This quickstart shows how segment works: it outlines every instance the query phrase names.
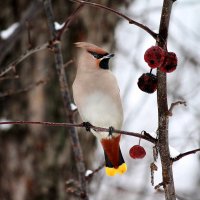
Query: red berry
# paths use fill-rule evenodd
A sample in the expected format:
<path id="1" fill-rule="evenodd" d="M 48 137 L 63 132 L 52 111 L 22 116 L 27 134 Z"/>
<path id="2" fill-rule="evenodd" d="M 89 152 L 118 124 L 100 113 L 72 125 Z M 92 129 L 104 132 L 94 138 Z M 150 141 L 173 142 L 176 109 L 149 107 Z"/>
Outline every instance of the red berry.
<path id="1" fill-rule="evenodd" d="M 146 153 L 145 149 L 141 146 L 139 145 L 134 145 L 129 151 L 130 156 L 134 159 L 141 159 L 145 157 Z"/>
<path id="2" fill-rule="evenodd" d="M 152 46 L 151 48 L 147 49 L 144 55 L 144 60 L 148 63 L 149 67 L 153 68 L 157 68 L 157 67 L 161 66 L 165 58 L 165 54 L 166 54 L 164 50 L 161 47 L 157 46 Z"/>
<path id="3" fill-rule="evenodd" d="M 160 66 L 160 69 L 161 71 L 169 73 L 174 71 L 176 69 L 177 65 L 177 57 L 175 53 L 173 52 L 168 52 L 163 64 Z"/>
<path id="4" fill-rule="evenodd" d="M 157 87 L 157 76 L 154 75 L 150 73 L 145 73 L 138 79 L 138 83 L 137 83 L 139 88 L 143 91 L 147 93 L 152 93 L 156 91 Z"/>

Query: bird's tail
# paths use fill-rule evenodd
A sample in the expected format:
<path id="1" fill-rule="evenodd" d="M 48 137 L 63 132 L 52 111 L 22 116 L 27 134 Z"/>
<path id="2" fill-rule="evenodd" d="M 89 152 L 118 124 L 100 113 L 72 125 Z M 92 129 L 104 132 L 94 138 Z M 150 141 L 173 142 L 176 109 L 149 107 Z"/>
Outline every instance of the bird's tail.
<path id="1" fill-rule="evenodd" d="M 119 144 L 120 138 L 120 134 L 119 136 L 110 138 L 111 139 L 103 139 L 101 142 L 104 150 L 105 158 L 105 170 L 107 175 L 109 176 L 113 176 L 117 174 L 122 174 L 126 172 L 127 171 L 127 167 L 122 155 Z"/>
<path id="2" fill-rule="evenodd" d="M 122 155 L 121 150 L 119 147 L 119 158 L 118 165 L 116 166 L 113 165 L 109 159 L 109 158 L 104 150 L 105 158 L 105 170 L 107 175 L 109 176 L 113 176 L 117 174 L 121 174 L 120 175 L 124 174 L 127 170 L 127 166 Z"/>

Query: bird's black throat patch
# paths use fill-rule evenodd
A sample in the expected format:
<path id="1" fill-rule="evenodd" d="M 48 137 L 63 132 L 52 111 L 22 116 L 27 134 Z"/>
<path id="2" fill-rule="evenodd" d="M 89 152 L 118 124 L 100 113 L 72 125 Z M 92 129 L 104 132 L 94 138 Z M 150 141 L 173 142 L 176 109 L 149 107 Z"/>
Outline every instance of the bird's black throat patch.
<path id="1" fill-rule="evenodd" d="M 106 70 L 109 69 L 109 58 L 104 58 L 106 59 L 102 59 L 99 64 L 99 67 Z"/>

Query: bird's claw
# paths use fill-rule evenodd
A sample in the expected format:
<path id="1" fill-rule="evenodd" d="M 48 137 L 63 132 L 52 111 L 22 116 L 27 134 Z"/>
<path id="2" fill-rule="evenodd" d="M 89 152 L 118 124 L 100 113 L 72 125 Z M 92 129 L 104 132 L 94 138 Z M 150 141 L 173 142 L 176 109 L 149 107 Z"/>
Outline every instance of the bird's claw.
<path id="1" fill-rule="evenodd" d="M 108 136 L 112 136 L 112 135 L 114 131 L 114 129 L 111 125 L 109 128 L 109 132 Z"/>
<path id="2" fill-rule="evenodd" d="M 82 124 L 84 128 L 85 126 L 86 131 L 90 131 L 92 126 L 93 125 L 89 122 L 83 122 Z"/>

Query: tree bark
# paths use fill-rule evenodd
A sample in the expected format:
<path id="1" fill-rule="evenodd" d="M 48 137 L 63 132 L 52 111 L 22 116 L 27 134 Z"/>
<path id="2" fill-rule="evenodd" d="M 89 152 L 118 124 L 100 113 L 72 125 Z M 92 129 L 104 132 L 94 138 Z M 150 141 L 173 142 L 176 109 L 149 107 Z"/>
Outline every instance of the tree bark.
<path id="1" fill-rule="evenodd" d="M 163 185 L 165 193 L 165 199 L 168 200 L 174 200 L 176 199 L 174 183 L 173 178 L 172 166 L 171 164 L 169 146 L 168 128 L 169 122 L 168 108 L 167 95 L 167 78 L 166 73 L 161 72 L 158 68 L 157 72 L 158 82 L 157 96 L 158 112 L 158 147 L 160 155 L 162 167 Z M 163 5 L 161 16 L 159 34 L 159 39 L 158 46 L 163 47 L 161 48 L 166 48 L 167 42 L 168 33 L 170 17 L 172 8 L 173 1 L 171 0 L 164 0 Z"/>

